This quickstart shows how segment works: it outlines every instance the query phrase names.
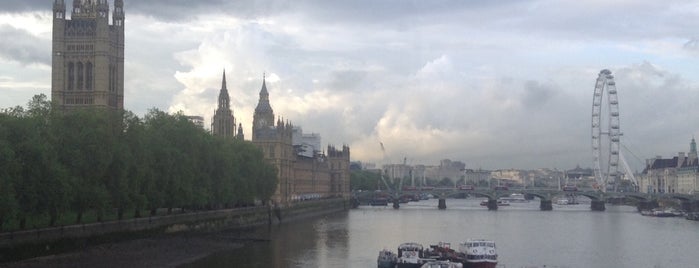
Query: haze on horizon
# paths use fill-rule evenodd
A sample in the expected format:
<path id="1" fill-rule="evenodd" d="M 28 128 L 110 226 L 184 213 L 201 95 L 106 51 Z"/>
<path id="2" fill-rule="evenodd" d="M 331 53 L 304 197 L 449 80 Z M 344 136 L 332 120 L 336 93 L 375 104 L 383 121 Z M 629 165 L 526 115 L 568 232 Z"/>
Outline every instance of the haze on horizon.
<path id="1" fill-rule="evenodd" d="M 437 164 L 441 158 L 463 161 L 468 168 L 552 168 L 567 169 L 591 166 L 590 115 L 594 82 L 600 69 L 610 69 L 615 77 L 619 95 L 623 144 L 628 148 L 627 158 L 633 168 L 641 170 L 643 159 L 658 156 L 671 157 L 689 148 L 690 139 L 698 133 L 699 113 L 695 112 L 699 93 L 699 3 L 692 1 L 564 1 L 536 0 L 514 1 L 299 1 L 277 0 L 249 1 L 143 1 L 125 0 L 126 21 L 125 108 L 143 116 L 149 108 L 205 116 L 208 125 L 215 108 L 222 70 L 226 69 L 232 108 L 248 137 L 263 73 L 267 72 L 267 84 L 275 114 L 310 132 L 320 133 L 324 144 L 350 145 L 353 160 L 378 163 L 401 163 L 405 157 L 410 163 Z M 35 94 L 50 94 L 52 1 L 46 0 L 7 0 L 0 2 L 0 108 L 24 104 Z M 379 143 L 383 143 L 387 152 L 383 155 Z"/>

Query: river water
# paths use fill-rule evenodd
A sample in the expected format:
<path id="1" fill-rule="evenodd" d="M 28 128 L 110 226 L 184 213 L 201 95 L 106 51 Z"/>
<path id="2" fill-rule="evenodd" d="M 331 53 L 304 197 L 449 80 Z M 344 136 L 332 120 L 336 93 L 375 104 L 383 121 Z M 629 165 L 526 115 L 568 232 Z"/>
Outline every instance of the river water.
<path id="1" fill-rule="evenodd" d="M 591 212 L 588 204 L 561 206 L 554 204 L 554 211 L 540 211 L 538 199 L 527 203 L 516 203 L 495 211 L 489 211 L 479 205 L 480 199 L 447 199 L 447 210 L 437 210 L 437 200 L 428 200 L 401 205 L 399 211 L 389 207 L 362 207 L 345 212 L 307 220 L 297 221 L 255 231 L 254 237 L 270 241 L 252 242 L 242 249 L 218 253 L 190 264 L 186 267 L 376 267 L 376 258 L 380 250 L 386 248 L 395 251 L 400 243 L 412 241 L 421 243 L 426 246 L 442 241 L 451 243 L 454 248 L 469 238 L 482 238 L 494 240 L 498 248 L 499 267 L 625 267 L 699 267 L 699 222 L 689 221 L 682 218 L 657 218 L 641 216 L 633 207 L 608 205 L 605 212 Z"/>

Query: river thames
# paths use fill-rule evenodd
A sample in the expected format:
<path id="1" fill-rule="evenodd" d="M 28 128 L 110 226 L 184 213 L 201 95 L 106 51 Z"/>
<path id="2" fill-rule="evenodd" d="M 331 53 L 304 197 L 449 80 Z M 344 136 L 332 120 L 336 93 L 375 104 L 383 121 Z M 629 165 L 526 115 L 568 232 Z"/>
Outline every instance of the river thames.
<path id="1" fill-rule="evenodd" d="M 437 210 L 437 199 L 403 204 L 398 211 L 389 206 L 380 208 L 365 206 L 350 211 L 307 220 L 297 221 L 255 231 L 255 236 L 262 241 L 252 243 L 241 249 L 218 253 L 185 266 L 190 267 L 376 267 L 376 258 L 380 250 L 386 248 L 395 251 L 400 243 L 411 241 L 421 243 L 425 246 L 442 241 L 452 243 L 452 247 L 458 247 L 458 243 L 470 238 L 481 238 L 494 240 L 498 247 L 499 267 L 629 267 L 699 267 L 699 223 L 681 218 L 657 218 L 641 216 L 634 207 L 608 205 L 605 212 L 591 212 L 588 204 L 561 206 L 554 204 L 554 211 L 540 211 L 538 199 L 527 203 L 515 203 L 507 207 L 502 207 L 497 211 L 489 211 L 479 205 L 481 199 L 447 199 L 447 210 Z"/>

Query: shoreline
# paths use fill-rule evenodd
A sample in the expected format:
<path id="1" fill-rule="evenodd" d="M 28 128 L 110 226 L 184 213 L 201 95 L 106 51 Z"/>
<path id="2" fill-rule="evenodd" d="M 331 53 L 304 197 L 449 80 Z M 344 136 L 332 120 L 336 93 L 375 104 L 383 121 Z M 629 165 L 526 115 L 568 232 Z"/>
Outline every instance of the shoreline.
<path id="1" fill-rule="evenodd" d="M 68 239 L 62 242 L 40 243 L 27 247 L 15 249 L 21 254 L 25 250 L 35 250 L 34 257 L 1 263 L 0 267 L 127 267 L 133 268 L 146 267 L 175 267 L 187 264 L 219 252 L 239 249 L 252 242 L 269 242 L 269 237 L 260 237 L 258 230 L 306 218 L 318 217 L 327 214 L 346 210 L 346 203 L 341 200 L 324 200 L 305 203 L 281 211 L 274 219 L 268 209 L 246 214 L 237 214 L 236 216 L 218 217 L 192 223 L 175 222 L 155 229 Z M 18 252 L 0 252 L 0 257 L 7 257 Z"/>
<path id="2" fill-rule="evenodd" d="M 213 233 L 198 233 L 163 235 L 152 237 L 94 245 L 64 253 L 39 257 L 13 262 L 0 264 L 0 267 L 20 267 L 24 268 L 37 267 L 127 267 L 133 268 L 148 267 L 175 267 L 186 264 L 222 251 L 233 250 L 244 247 L 246 243 L 244 237 L 234 238 L 229 235 L 224 235 L 220 232 Z"/>

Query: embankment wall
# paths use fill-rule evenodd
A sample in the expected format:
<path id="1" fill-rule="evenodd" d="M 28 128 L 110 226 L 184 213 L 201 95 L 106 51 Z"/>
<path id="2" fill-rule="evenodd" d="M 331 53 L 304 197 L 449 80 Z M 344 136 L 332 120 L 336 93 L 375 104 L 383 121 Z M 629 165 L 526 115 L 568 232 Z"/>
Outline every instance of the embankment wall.
<path id="1" fill-rule="evenodd" d="M 47 243 L 58 240 L 87 238 L 119 233 L 130 233 L 147 232 L 153 234 L 192 231 L 211 231 L 259 226 L 269 224 L 279 224 L 283 222 L 347 210 L 349 206 L 348 201 L 343 199 L 327 199 L 301 202 L 286 208 L 271 208 L 266 206 L 208 211 L 202 211 L 163 216 L 147 217 L 125 220 L 66 226 L 12 232 L 0 233 L 0 249 L 27 244 Z"/>

